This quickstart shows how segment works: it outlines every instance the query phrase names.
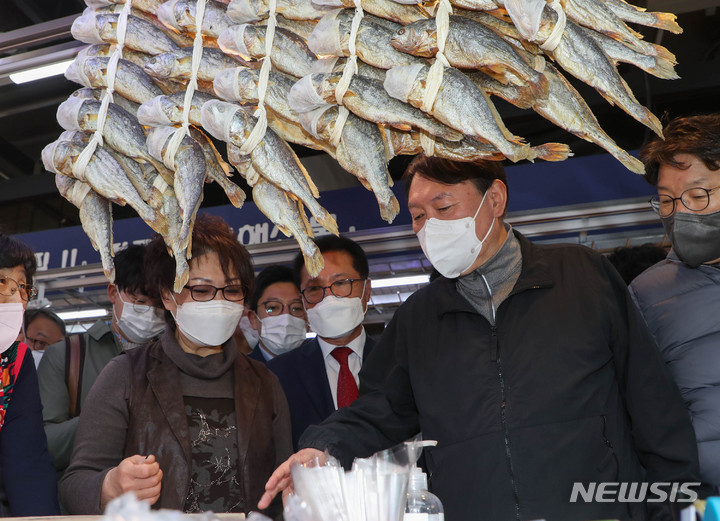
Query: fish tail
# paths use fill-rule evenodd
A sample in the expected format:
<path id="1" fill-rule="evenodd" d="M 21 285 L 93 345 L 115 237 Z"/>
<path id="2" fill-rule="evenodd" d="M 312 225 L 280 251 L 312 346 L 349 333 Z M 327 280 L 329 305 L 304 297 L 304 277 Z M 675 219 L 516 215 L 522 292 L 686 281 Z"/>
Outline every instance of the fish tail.
<path id="1" fill-rule="evenodd" d="M 656 23 L 653 24 L 653 27 L 660 29 L 666 30 L 675 34 L 681 34 L 683 31 L 682 27 L 677 23 L 676 19 L 676 15 L 671 13 L 655 13 Z"/>
<path id="2" fill-rule="evenodd" d="M 389 223 L 392 223 L 394 219 L 398 214 L 400 210 L 399 202 L 393 194 L 389 201 L 385 202 L 378 201 L 379 203 L 380 214 L 382 219 Z"/>
<path id="3" fill-rule="evenodd" d="M 678 63 L 675 55 L 666 48 L 660 45 L 656 44 L 649 44 L 650 48 L 650 54 L 654 56 L 659 60 L 664 60 L 669 62 L 674 65 Z"/>
<path id="4" fill-rule="evenodd" d="M 329 232 L 334 235 L 339 235 L 339 232 L 336 220 L 323 208 L 318 204 L 319 210 L 310 210 L 311 212 L 318 222 L 320 224 Z"/>
<path id="5" fill-rule="evenodd" d="M 174 255 L 176 263 L 176 271 L 174 285 L 174 293 L 180 293 L 189 280 L 189 266 L 186 259 L 185 250 L 174 251 Z"/>
<path id="6" fill-rule="evenodd" d="M 227 196 L 230 201 L 236 208 L 241 208 L 246 198 L 244 191 L 238 186 L 233 183 L 223 183 L 223 188 Z"/>
<path id="7" fill-rule="evenodd" d="M 305 262 L 305 266 L 311 278 L 317 277 L 324 267 L 324 261 L 322 255 L 313 242 L 308 240 L 309 241 L 300 241 L 301 249 Z"/>
<path id="8" fill-rule="evenodd" d="M 658 57 L 655 61 L 656 61 L 655 67 L 646 69 L 644 70 L 649 73 L 659 78 L 664 79 L 679 79 L 680 77 L 677 73 L 674 67 L 674 63 L 664 59 Z"/>
<path id="9" fill-rule="evenodd" d="M 569 146 L 562 143 L 547 143 L 533 147 L 537 158 L 545 161 L 549 161 L 553 162 L 562 161 L 573 155 Z"/>

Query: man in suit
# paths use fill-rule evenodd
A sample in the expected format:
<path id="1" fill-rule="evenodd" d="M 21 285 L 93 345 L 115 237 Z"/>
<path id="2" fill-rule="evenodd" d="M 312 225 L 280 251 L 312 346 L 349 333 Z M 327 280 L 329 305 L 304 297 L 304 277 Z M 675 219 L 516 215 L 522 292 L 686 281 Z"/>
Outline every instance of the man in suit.
<path id="1" fill-rule="evenodd" d="M 339 408 L 349 405 L 358 395 L 359 372 L 374 343 L 367 335 L 362 325 L 371 292 L 368 262 L 365 253 L 357 243 L 345 237 L 324 236 L 314 241 L 324 258 L 324 269 L 314 278 L 308 273 L 301 253 L 295 258 L 294 273 L 301 292 L 310 328 L 317 333 L 317 337 L 296 349 L 270 360 L 268 366 L 278 377 L 288 400 L 291 415 L 293 443 L 296 450 L 299 437 L 308 426 L 318 424 Z"/>
<path id="2" fill-rule="evenodd" d="M 298 347 L 305 342 L 307 329 L 306 314 L 299 289 L 295 281 L 293 270 L 287 266 L 271 265 L 266 268 L 256 277 L 255 290 L 249 304 L 248 318 L 251 325 L 258 335 L 258 343 L 248 357 L 266 363 L 276 357 Z"/>

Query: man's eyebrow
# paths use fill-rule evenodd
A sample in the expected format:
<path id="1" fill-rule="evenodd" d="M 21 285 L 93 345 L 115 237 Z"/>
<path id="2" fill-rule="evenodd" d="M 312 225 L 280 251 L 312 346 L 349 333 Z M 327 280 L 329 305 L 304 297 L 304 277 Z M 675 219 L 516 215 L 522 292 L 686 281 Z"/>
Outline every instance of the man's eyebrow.
<path id="1" fill-rule="evenodd" d="M 445 198 L 454 196 L 453 195 L 453 194 L 449 192 L 441 192 L 437 194 L 429 201 L 432 202 L 437 202 L 435 201 Z M 408 202 L 408 208 L 414 208 L 420 206 L 412 202 Z"/>

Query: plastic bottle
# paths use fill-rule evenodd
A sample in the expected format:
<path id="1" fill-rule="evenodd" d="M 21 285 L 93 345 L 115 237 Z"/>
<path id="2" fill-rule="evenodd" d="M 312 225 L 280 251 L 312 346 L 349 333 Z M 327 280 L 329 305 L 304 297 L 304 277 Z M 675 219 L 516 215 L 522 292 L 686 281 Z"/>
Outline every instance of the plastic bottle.
<path id="1" fill-rule="evenodd" d="M 444 512 L 442 504 L 438 497 L 428 491 L 427 476 L 418 466 L 414 466 L 410 472 L 407 496 L 407 502 L 403 521 L 444 521 Z"/>

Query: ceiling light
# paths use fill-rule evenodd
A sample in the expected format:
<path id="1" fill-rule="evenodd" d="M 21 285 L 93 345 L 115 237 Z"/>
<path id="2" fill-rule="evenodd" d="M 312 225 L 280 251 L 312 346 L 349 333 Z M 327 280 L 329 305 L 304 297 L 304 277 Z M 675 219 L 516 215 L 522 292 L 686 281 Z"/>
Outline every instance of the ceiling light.
<path id="1" fill-rule="evenodd" d="M 430 278 L 429 275 L 424 274 L 422 275 L 416 275 L 399 277 L 384 279 L 372 279 L 372 288 L 376 289 L 379 288 L 392 287 L 408 285 L 416 285 L 428 283 Z"/>
<path id="2" fill-rule="evenodd" d="M 108 314 L 107 310 L 99 308 L 95 308 L 93 309 L 89 309 L 77 311 L 65 312 L 58 313 L 58 316 L 65 321 L 78 320 L 92 318 L 97 318 L 106 316 Z"/>
<path id="3" fill-rule="evenodd" d="M 16 84 L 20 84 L 33 81 L 44 78 L 64 74 L 66 70 L 73 60 L 66 60 L 64 61 L 58 62 L 33 68 L 10 74 L 9 75 L 10 80 Z"/>

